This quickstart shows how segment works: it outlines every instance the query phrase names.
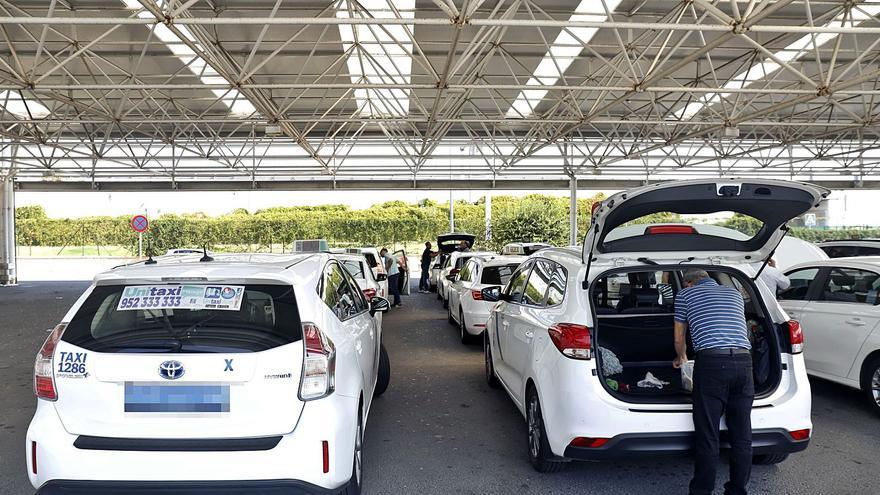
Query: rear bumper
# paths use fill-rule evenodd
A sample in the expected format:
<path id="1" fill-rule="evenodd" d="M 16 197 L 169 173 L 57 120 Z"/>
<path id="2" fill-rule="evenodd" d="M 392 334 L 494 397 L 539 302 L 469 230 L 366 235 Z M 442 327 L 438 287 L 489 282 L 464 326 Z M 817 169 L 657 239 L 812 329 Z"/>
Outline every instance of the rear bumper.
<path id="1" fill-rule="evenodd" d="M 339 489 L 331 490 L 307 483 L 293 480 L 228 481 L 215 482 L 145 481 L 111 481 L 52 480 L 43 485 L 35 494 L 40 495 L 115 495 L 120 493 L 141 495 L 174 493 L 180 495 L 333 495 L 339 493 Z"/>
<path id="2" fill-rule="evenodd" d="M 565 458 L 580 460 L 594 460 L 628 458 L 635 456 L 651 456 L 692 453 L 694 444 L 694 432 L 680 432 L 676 433 L 654 433 L 624 434 L 613 437 L 601 448 L 567 447 L 564 453 Z M 766 429 L 764 430 L 753 430 L 752 441 L 753 454 L 787 454 L 806 450 L 810 440 L 795 441 L 785 429 Z M 726 438 L 726 432 L 722 431 L 720 435 L 722 451 L 730 448 Z"/>

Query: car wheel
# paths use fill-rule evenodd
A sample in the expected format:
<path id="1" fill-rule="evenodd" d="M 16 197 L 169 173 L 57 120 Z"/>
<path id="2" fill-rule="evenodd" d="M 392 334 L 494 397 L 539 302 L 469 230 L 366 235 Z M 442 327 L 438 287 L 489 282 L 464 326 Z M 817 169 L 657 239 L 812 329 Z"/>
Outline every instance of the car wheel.
<path id="1" fill-rule="evenodd" d="M 447 311 L 447 317 L 448 321 L 451 325 L 455 325 L 457 324 L 452 315 L 452 313 L 451 308 L 447 305 L 449 304 L 445 304 L 444 307 L 446 307 Z"/>
<path id="2" fill-rule="evenodd" d="M 391 372 L 390 361 L 384 344 L 380 344 L 380 352 L 376 386 L 374 392 L 375 397 L 381 396 L 387 389 L 390 383 L 390 374 Z"/>
<path id="3" fill-rule="evenodd" d="M 464 317 L 462 312 L 460 309 L 459 314 L 459 322 L 460 336 L 462 344 L 469 344 L 472 340 L 470 335 L 467 330 Z"/>
<path id="4" fill-rule="evenodd" d="M 449 302 L 447 297 L 443 297 L 441 296 L 443 304 L 443 307 L 448 309 L 449 307 Z"/>
<path id="5" fill-rule="evenodd" d="M 863 372 L 862 385 L 870 406 L 877 414 L 880 414 L 880 357 L 876 357 L 865 365 Z"/>
<path id="6" fill-rule="evenodd" d="M 771 465 L 778 464 L 784 461 L 788 458 L 788 454 L 765 454 L 761 455 L 757 455 L 753 456 L 753 464 L 758 465 Z"/>
<path id="7" fill-rule="evenodd" d="M 360 407 L 358 413 L 358 421 L 357 425 L 353 460 L 352 475 L 350 480 L 341 493 L 343 495 L 358 495 L 362 494 L 363 482 L 363 421 Z"/>
<path id="8" fill-rule="evenodd" d="M 484 351 L 485 369 L 486 379 L 489 387 L 497 389 L 500 388 L 500 383 L 495 373 L 492 357 L 489 338 L 488 329 L 482 333 L 484 333 Z"/>
<path id="9" fill-rule="evenodd" d="M 437 286 L 432 284 L 432 285 L 429 286 L 429 290 L 432 292 L 436 292 L 437 290 Z"/>
<path id="10" fill-rule="evenodd" d="M 543 473 L 552 473 L 560 471 L 566 466 L 566 462 L 556 460 L 550 449 L 543 420 L 538 394 L 532 386 L 528 391 L 527 406 L 527 415 L 529 458 L 532 465 L 536 471 Z"/>

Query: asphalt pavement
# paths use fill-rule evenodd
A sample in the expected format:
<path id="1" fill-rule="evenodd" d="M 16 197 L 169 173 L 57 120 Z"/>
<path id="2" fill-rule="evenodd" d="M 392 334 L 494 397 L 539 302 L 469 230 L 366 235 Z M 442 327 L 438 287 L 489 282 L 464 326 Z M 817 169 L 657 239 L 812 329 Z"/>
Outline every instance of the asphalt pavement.
<path id="1" fill-rule="evenodd" d="M 457 330 L 446 322 L 446 313 L 434 295 L 414 294 L 403 299 L 404 305 L 385 316 L 384 338 L 392 366 L 391 384 L 385 395 L 374 402 L 367 427 L 365 443 L 365 493 L 372 494 L 601 494 L 662 494 L 685 493 L 692 466 L 690 458 L 682 457 L 603 462 L 574 463 L 561 473 L 543 475 L 533 471 L 527 460 L 525 421 L 503 391 L 488 388 L 483 377 L 482 347 L 461 345 Z M 776 466 L 754 466 L 750 492 L 758 494 L 880 494 L 880 420 L 864 404 L 860 392 L 819 380 L 812 380 L 814 436 L 809 449 Z M 75 282 L 37 282 L 0 290 L 0 460 L 0 494 L 33 494 L 27 479 L 24 455 L 24 437 L 35 403 L 31 389 L 33 358 L 46 335 L 45 330 L 55 325 L 88 284 Z M 726 464 L 719 467 L 719 493 L 726 474 Z"/>

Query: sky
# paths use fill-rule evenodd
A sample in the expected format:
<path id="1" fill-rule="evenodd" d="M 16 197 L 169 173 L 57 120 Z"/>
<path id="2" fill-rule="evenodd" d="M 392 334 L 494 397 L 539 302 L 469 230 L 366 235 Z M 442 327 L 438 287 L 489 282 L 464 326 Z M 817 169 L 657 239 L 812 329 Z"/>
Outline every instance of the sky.
<path id="1" fill-rule="evenodd" d="M 300 206 L 330 204 L 344 204 L 356 209 L 365 209 L 375 204 L 395 200 L 413 203 L 425 198 L 440 202 L 449 201 L 449 191 L 437 190 L 335 191 L 291 191 L 193 192 L 185 191 L 163 192 L 16 192 L 16 206 L 42 205 L 51 218 L 75 218 L 83 216 L 145 214 L 150 218 L 166 213 L 188 213 L 201 212 L 211 215 L 227 213 L 237 208 L 244 208 L 251 212 L 273 206 Z M 876 211 L 880 198 L 880 191 L 874 190 L 833 191 L 828 201 L 831 226 L 880 226 L 880 216 Z M 521 196 L 537 192 L 543 194 L 568 197 L 568 190 L 554 191 L 494 191 L 493 195 Z M 453 200 L 476 201 L 488 192 L 480 190 L 454 191 Z M 614 191 L 579 190 L 579 197 L 589 197 L 601 191 L 610 196 Z"/>

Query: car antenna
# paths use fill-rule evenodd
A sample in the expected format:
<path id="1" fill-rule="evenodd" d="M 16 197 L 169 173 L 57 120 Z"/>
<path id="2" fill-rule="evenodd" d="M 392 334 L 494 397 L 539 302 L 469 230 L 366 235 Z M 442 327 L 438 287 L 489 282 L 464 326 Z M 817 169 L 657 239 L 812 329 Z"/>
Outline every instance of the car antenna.
<path id="1" fill-rule="evenodd" d="M 209 262 L 214 261 L 214 258 L 208 255 L 206 245 L 203 245 L 203 257 L 198 261 L 203 262 Z"/>
<path id="2" fill-rule="evenodd" d="M 146 265 L 152 265 L 157 264 L 157 261 L 152 258 L 152 253 L 151 240 L 148 240 L 147 250 L 148 258 L 144 263 Z"/>

